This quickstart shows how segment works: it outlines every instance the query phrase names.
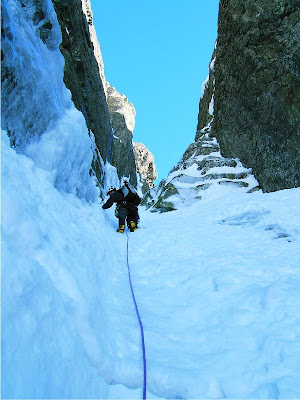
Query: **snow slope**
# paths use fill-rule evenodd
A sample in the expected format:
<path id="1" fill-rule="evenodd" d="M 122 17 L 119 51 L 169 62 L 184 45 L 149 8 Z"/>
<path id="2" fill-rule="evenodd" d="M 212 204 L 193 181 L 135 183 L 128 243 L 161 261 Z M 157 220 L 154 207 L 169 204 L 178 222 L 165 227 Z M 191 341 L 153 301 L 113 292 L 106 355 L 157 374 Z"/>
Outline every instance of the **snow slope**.
<path id="1" fill-rule="evenodd" d="M 231 187 L 220 186 L 213 191 L 205 191 L 201 201 L 180 210 L 164 214 L 141 211 L 141 230 L 129 235 L 129 260 L 136 297 L 144 326 L 148 369 L 148 396 L 164 398 L 300 398 L 300 296 L 299 292 L 300 270 L 300 188 L 267 194 L 259 192 L 247 194 Z M 143 378 L 140 333 L 130 292 L 126 262 L 126 237 L 115 232 L 117 222 L 112 209 L 103 212 L 98 201 L 90 203 L 54 186 L 53 173 L 41 168 L 33 160 L 9 147 L 8 137 L 3 131 L 2 147 L 2 398 L 140 398 Z"/>

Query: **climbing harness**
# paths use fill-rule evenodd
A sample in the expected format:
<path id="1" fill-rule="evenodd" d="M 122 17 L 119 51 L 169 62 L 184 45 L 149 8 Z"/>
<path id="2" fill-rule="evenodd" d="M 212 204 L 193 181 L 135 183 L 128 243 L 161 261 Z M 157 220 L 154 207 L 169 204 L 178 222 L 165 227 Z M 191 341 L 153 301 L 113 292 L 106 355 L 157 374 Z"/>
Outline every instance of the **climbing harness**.
<path id="1" fill-rule="evenodd" d="M 136 312 L 136 313 L 140 327 L 142 343 L 143 363 L 143 400 L 147 399 L 146 398 L 146 391 L 147 377 L 146 358 L 145 343 L 144 336 L 144 332 L 143 325 L 141 319 L 136 301 L 132 283 L 131 279 L 131 275 L 129 263 L 129 238 L 128 233 L 126 233 L 127 237 L 127 264 L 129 280 L 131 291 L 132 296 Z"/>

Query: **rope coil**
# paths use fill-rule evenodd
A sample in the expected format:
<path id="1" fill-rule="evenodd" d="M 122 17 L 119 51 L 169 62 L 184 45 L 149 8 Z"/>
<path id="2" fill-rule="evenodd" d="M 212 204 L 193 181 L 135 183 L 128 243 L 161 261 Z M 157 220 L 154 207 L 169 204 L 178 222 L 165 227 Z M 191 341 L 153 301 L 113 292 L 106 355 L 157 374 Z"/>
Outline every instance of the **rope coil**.
<path id="1" fill-rule="evenodd" d="M 135 296 L 131 279 L 131 275 L 129 263 L 129 237 L 127 233 L 127 264 L 129 280 L 131 291 L 132 296 L 140 328 L 141 334 L 142 343 L 143 363 L 143 400 L 147 399 L 146 398 L 147 373 L 146 360 L 145 340 L 144 339 L 144 330 L 141 318 L 139 312 Z"/>

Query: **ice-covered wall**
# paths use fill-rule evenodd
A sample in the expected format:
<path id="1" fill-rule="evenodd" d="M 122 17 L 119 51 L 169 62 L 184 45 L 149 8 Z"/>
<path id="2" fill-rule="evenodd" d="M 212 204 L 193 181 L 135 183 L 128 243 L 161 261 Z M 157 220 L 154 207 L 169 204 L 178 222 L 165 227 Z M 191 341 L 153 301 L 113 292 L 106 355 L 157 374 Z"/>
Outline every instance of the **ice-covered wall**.
<path id="1" fill-rule="evenodd" d="M 74 106 L 70 92 L 66 88 L 63 81 L 64 60 L 59 48 L 61 40 L 61 34 L 55 11 L 50 0 L 16 2 L 12 0 L 3 0 L 1 5 L 2 9 L 2 71 L 2 128 L 8 132 L 11 144 L 18 151 L 30 156 L 39 167 L 51 172 L 54 184 L 58 189 L 71 192 L 82 198 L 89 200 L 95 199 L 97 193 L 89 174 L 93 156 L 94 146 L 89 136 L 84 117 Z"/>
<path id="2" fill-rule="evenodd" d="M 70 96 L 63 83 L 63 76 L 64 60 L 59 50 L 59 45 L 61 41 L 61 33 L 51 1 L 41 1 L 39 8 L 34 1 L 27 1 L 23 3 L 9 0 L 3 0 L 1 5 L 2 15 L 2 68 L 1 72 L 2 84 L 2 127 L 8 131 L 10 138 L 11 144 L 19 149 L 24 149 L 32 139 L 38 139 L 49 127 L 53 127 L 62 116 L 66 108 L 72 107 Z"/>

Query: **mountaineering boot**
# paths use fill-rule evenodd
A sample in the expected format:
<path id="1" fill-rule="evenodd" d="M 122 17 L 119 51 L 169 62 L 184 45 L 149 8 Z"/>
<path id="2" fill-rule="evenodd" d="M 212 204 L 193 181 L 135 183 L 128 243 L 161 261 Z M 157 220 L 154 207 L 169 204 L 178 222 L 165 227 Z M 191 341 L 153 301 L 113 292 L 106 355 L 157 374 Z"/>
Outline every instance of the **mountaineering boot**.
<path id="1" fill-rule="evenodd" d="M 135 222 L 134 221 L 130 221 L 129 228 L 131 233 L 132 232 L 133 232 L 137 230 L 138 228 Z"/>
<path id="2" fill-rule="evenodd" d="M 117 228 L 117 232 L 122 233 L 124 233 L 125 227 L 125 225 L 120 225 L 118 229 Z"/>

